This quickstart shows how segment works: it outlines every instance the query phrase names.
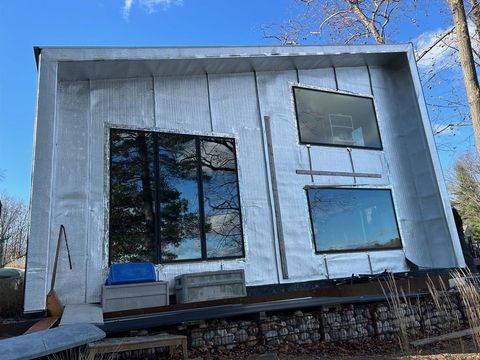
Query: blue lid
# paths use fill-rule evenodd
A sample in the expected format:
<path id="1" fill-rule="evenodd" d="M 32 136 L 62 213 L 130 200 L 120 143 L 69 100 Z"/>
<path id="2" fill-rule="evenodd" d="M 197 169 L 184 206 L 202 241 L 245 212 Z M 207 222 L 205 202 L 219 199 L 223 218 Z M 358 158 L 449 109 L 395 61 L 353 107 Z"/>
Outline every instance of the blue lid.
<path id="1" fill-rule="evenodd" d="M 109 275 L 106 282 L 107 285 L 129 284 L 133 283 L 154 282 L 156 281 L 156 273 L 154 265 L 151 263 L 123 263 L 121 264 L 113 264 L 110 266 Z"/>

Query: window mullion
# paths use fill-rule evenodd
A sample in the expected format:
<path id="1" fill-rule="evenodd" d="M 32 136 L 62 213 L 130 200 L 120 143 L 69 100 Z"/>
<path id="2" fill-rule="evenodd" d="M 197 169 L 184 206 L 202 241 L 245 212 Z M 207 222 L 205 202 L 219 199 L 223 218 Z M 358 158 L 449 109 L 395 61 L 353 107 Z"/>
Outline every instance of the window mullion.
<path id="1" fill-rule="evenodd" d="M 202 259 L 207 259 L 206 239 L 205 228 L 205 210 L 204 203 L 203 184 L 201 152 L 200 139 L 199 137 L 195 137 L 195 141 L 197 162 L 197 183 L 198 187 L 199 207 L 200 225 L 200 229 L 201 249 Z"/>
<path id="2" fill-rule="evenodd" d="M 154 184 L 155 194 L 155 219 L 154 217 L 155 225 L 155 236 L 156 258 L 156 262 L 160 264 L 162 260 L 161 255 L 161 242 L 160 219 L 160 213 L 161 209 L 160 202 L 160 183 L 160 168 L 159 153 L 158 134 L 154 133 L 154 162 L 155 174 L 154 178 L 155 186 Z"/>

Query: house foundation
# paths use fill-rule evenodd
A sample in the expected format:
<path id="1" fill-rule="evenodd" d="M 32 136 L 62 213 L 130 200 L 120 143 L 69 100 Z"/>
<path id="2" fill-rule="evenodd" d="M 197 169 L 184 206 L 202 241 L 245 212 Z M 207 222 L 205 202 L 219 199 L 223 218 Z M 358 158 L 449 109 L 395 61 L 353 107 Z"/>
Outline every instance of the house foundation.
<path id="1" fill-rule="evenodd" d="M 231 350 L 237 347 L 247 348 L 261 345 L 270 348 L 275 348 L 288 343 L 305 344 L 366 339 L 395 340 L 403 328 L 409 338 L 413 338 L 436 335 L 453 331 L 466 326 L 467 322 L 465 313 L 458 295 L 449 295 L 449 299 L 442 310 L 438 309 L 432 299 L 426 297 L 409 299 L 398 307 L 392 307 L 386 302 L 335 305 L 307 311 L 299 310 L 287 313 L 277 313 L 248 319 L 216 319 L 197 325 L 185 325 L 177 328 L 177 331 L 186 332 L 188 336 L 190 348 L 194 351 L 215 350 Z"/>

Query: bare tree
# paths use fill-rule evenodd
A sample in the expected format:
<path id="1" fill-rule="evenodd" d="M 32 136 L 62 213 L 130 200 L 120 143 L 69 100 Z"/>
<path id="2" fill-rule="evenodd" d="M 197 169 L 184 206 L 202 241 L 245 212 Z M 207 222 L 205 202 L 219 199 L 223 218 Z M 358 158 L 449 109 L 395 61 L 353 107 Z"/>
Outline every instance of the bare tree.
<path id="1" fill-rule="evenodd" d="M 467 99 L 462 71 L 456 71 L 461 65 L 455 23 L 440 32 L 433 39 L 426 31 L 425 38 L 429 40 L 424 44 L 421 36 L 414 41 L 417 45 L 416 59 L 422 69 L 421 74 L 422 84 L 426 90 L 427 104 L 430 111 L 430 116 L 434 130 L 434 135 L 439 135 L 448 132 L 449 136 L 437 141 L 437 149 L 444 151 L 455 151 L 460 142 L 453 140 L 455 135 L 459 133 L 455 130 L 461 127 L 472 127 L 472 118 L 470 108 Z M 470 0 L 470 7 L 465 7 L 465 14 L 468 26 L 467 30 L 469 34 L 471 43 L 471 50 L 475 66 L 480 66 L 480 55 L 477 50 L 480 46 L 480 27 L 476 27 L 480 22 L 480 15 L 477 0 Z M 474 143 L 474 135 L 465 137 L 465 133 L 461 141 Z M 446 13 L 450 22 L 451 18 L 451 10 L 447 6 Z M 442 83 L 449 88 L 445 91 L 440 91 Z M 446 12 L 439 9 L 439 16 Z"/>
<path id="2" fill-rule="evenodd" d="M 20 258 L 26 254 L 26 243 L 28 227 L 28 223 L 27 208 L 24 202 L 9 196 L 3 195 L 0 198 L 2 205 L 2 210 L 0 216 L 0 266 L 3 266 L 7 263 Z"/>
<path id="3" fill-rule="evenodd" d="M 480 105 L 480 95 L 475 67 L 480 65 L 480 55 L 476 50 L 480 45 L 480 10 L 478 0 L 469 0 L 471 7 L 466 15 L 463 0 L 447 0 L 453 16 L 453 25 L 438 35 L 437 39 L 417 52 L 417 61 L 421 61 L 426 55 L 439 48 L 452 54 L 451 69 L 456 68 L 460 62 L 464 75 L 464 81 L 468 102 L 467 106 L 462 89 L 451 90 L 453 85 L 457 83 L 457 75 L 452 72 L 442 74 L 435 65 L 422 73 L 422 81 L 427 90 L 427 104 L 431 110 L 434 136 L 455 128 L 473 125 L 478 150 L 480 146 L 480 127 L 479 123 Z M 278 26 L 263 26 L 264 37 L 276 39 L 284 44 L 298 44 L 302 42 L 363 43 L 374 42 L 380 44 L 388 43 L 397 30 L 396 25 L 407 18 L 415 24 L 420 16 L 416 8 L 416 1 L 386 0 L 295 0 L 301 9 L 299 15 L 292 17 Z M 468 15 L 476 26 L 475 46 L 471 46 L 467 23 Z M 456 150 L 457 144 L 454 140 L 450 143 L 443 138 L 439 143 L 439 150 Z M 439 94 L 438 89 L 441 82 L 449 84 L 449 94 Z"/>
<path id="4" fill-rule="evenodd" d="M 480 234 L 480 159 L 469 153 L 462 155 L 456 162 L 455 167 L 455 176 L 449 183 L 450 191 L 453 196 L 453 203 L 458 209 L 464 223 L 473 228 L 478 237 Z"/>
<path id="5" fill-rule="evenodd" d="M 342 42 L 346 44 L 356 42 L 368 42 L 373 41 L 380 44 L 386 43 L 389 36 L 395 29 L 396 20 L 410 10 L 415 5 L 415 1 L 387 0 L 297 0 L 304 10 L 297 19 L 290 19 L 276 28 L 269 26 L 262 27 L 266 38 L 274 38 L 285 44 L 296 44 L 311 37 L 315 37 L 323 39 L 328 38 L 335 43 Z"/>
<path id="6" fill-rule="evenodd" d="M 471 127 L 472 123 L 463 80 L 460 65 L 455 31 L 455 27 L 448 27 L 447 29 L 438 33 L 436 37 L 432 37 L 427 33 L 416 40 L 417 49 L 416 58 L 421 70 L 420 74 L 425 93 L 434 135 L 448 134 L 448 136 L 437 137 L 437 148 L 441 151 L 455 152 L 459 144 L 459 140 L 455 137 L 461 127 Z M 461 142 L 470 142 L 471 135 L 465 138 L 465 134 Z M 476 37 L 471 40 L 476 40 Z"/>
<path id="7" fill-rule="evenodd" d="M 467 96 L 476 140 L 478 154 L 480 155 L 480 90 L 476 70 L 473 52 L 463 0 L 447 0 L 451 10 L 453 19 L 461 66 L 462 68 Z M 474 1 L 474 6 L 476 6 L 476 1 Z"/>
<path id="8" fill-rule="evenodd" d="M 480 9 L 479 5 L 478 0 L 470 0 L 471 10 L 472 15 L 476 30 L 477 38 L 477 40 L 480 40 Z"/>

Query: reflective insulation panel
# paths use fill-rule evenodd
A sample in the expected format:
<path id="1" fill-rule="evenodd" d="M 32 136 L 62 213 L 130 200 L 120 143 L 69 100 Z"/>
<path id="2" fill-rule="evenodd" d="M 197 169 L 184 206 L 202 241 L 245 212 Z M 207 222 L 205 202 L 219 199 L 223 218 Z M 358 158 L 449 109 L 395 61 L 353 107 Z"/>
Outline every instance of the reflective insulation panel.
<path id="1" fill-rule="evenodd" d="M 229 47 L 180 48 L 44 48 L 38 50 L 39 79 L 34 148 L 30 231 L 26 272 L 25 311 L 43 311 L 51 279 L 59 225 L 65 225 L 69 241 L 73 269 L 69 268 L 64 245 L 62 245 L 55 290 L 66 304 L 98 302 L 110 262 L 154 261 L 159 279 L 169 281 L 172 292 L 174 276 L 193 272 L 244 269 L 247 286 L 329 279 L 361 274 L 409 270 L 407 259 L 420 268 L 447 268 L 465 265 L 458 240 L 410 45 L 361 46 Z M 349 210 L 316 206 L 309 202 L 309 194 L 322 194 L 327 188 L 333 191 L 361 191 L 389 195 L 388 199 L 368 197 L 354 206 L 347 197 L 343 203 Z M 322 94 L 331 98 L 296 103 L 295 88 L 307 94 Z M 305 123 L 313 129 L 305 140 L 301 123 Z M 347 99 L 362 100 L 362 105 L 350 106 Z M 345 231 L 334 231 L 343 218 Z M 299 115 L 296 105 L 304 108 Z"/>

